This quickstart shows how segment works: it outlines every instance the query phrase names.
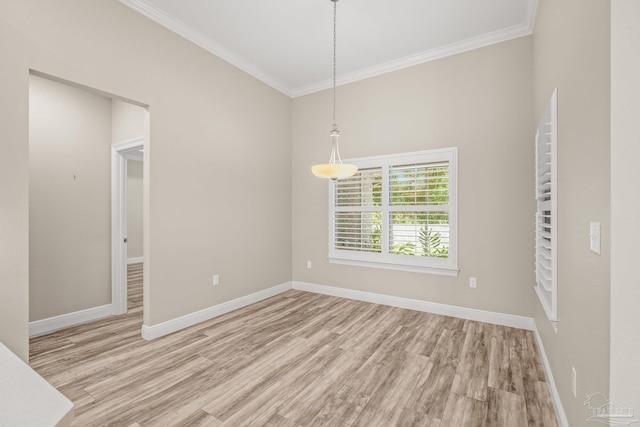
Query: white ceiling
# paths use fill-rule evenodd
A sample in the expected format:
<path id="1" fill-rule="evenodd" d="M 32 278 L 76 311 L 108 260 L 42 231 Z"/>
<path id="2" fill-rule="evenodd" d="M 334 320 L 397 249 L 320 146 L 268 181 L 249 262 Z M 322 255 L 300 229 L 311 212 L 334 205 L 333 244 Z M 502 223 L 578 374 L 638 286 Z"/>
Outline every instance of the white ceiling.
<path id="1" fill-rule="evenodd" d="M 333 3 L 329 0 L 119 0 L 119 1 L 213 53 L 289 96 L 295 97 L 330 87 L 332 74 Z M 538 0 L 342 0 L 337 3 L 337 42 L 338 84 L 343 84 L 495 43 L 531 34 Z"/>

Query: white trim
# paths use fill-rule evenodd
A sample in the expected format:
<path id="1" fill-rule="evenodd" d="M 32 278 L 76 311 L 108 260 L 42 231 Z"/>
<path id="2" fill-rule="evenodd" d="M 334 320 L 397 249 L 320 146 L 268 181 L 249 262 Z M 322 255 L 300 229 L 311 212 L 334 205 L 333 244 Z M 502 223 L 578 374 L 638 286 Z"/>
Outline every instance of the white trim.
<path id="1" fill-rule="evenodd" d="M 533 331 L 544 366 L 546 379 L 550 392 L 560 427 L 570 427 L 558 393 L 546 353 L 534 319 L 530 317 L 520 316 L 417 300 L 343 288 L 334 287 L 303 282 L 294 281 L 285 283 L 242 297 L 152 326 L 142 325 L 142 337 L 147 340 L 158 338 L 232 311 L 274 296 L 292 289 L 368 302 L 407 309 L 449 316 L 476 321 Z"/>
<path id="2" fill-rule="evenodd" d="M 531 34 L 534 32 L 539 2 L 539 0 L 529 0 L 530 2 L 528 6 L 527 14 L 525 22 Z"/>
<path id="3" fill-rule="evenodd" d="M 127 160 L 142 161 L 144 161 L 144 156 L 143 152 L 137 151 L 131 151 L 133 152 L 128 152 L 126 155 Z"/>
<path id="4" fill-rule="evenodd" d="M 532 34 L 532 23 L 526 22 L 521 24 L 493 32 L 481 35 L 447 45 L 383 63 L 350 73 L 339 76 L 336 83 L 338 86 L 347 84 L 395 71 L 458 54 Z M 327 80 L 292 89 L 291 97 L 295 98 L 328 89 L 332 87 L 332 80 Z M 530 19 L 531 10 L 527 14 L 527 19 Z"/>
<path id="5" fill-rule="evenodd" d="M 375 268 L 386 269 L 399 271 L 412 272 L 437 275 L 456 277 L 458 276 L 459 270 L 454 268 L 441 267 L 443 268 L 429 266 L 429 267 L 414 265 L 399 264 L 377 261 L 371 261 L 328 256 L 327 258 L 330 263 L 335 264 L 349 265 L 353 266 Z"/>
<path id="6" fill-rule="evenodd" d="M 29 322 L 29 336 L 32 337 L 46 334 L 70 327 L 94 321 L 108 317 L 112 315 L 112 305 L 108 304 L 101 306 L 82 310 L 52 317 L 45 319 Z"/>
<path id="7" fill-rule="evenodd" d="M 548 317 L 553 329 L 557 334 L 558 330 L 558 323 L 557 319 L 551 318 L 549 314 L 553 312 L 549 305 L 547 301 L 547 297 L 540 285 L 536 285 L 534 288 L 539 301 Z"/>
<path id="8" fill-rule="evenodd" d="M 112 145 L 111 164 L 111 248 L 112 280 L 112 298 L 113 314 L 125 314 L 127 310 L 127 291 L 126 268 L 127 261 L 126 246 L 124 242 L 126 235 L 126 187 L 127 155 L 133 151 L 137 151 L 144 146 L 144 138 L 137 138 L 132 140 Z"/>
<path id="9" fill-rule="evenodd" d="M 127 265 L 139 263 L 143 263 L 144 261 L 144 257 L 142 256 L 140 257 L 135 257 L 127 258 Z"/>
<path id="10" fill-rule="evenodd" d="M 142 0 L 118 0 L 123 4 L 233 65 L 271 87 L 292 98 L 302 96 L 330 88 L 332 84 L 332 80 L 327 80 L 293 88 L 249 62 L 182 22 Z M 533 30 L 538 0 L 530 0 L 524 22 L 517 25 L 457 42 L 451 44 L 380 64 L 337 77 L 337 85 L 346 84 L 417 65 L 498 43 L 532 34 Z"/>
<path id="11" fill-rule="evenodd" d="M 189 41 L 204 49 L 275 89 L 290 97 L 292 96 L 292 91 L 290 87 L 274 77 L 264 72 L 257 66 L 244 59 L 187 25 L 173 17 L 147 3 L 140 0 L 119 0 L 119 2 L 127 6 L 146 17 L 170 30 Z"/>
<path id="12" fill-rule="evenodd" d="M 343 288 L 334 287 L 303 282 L 293 281 L 293 289 L 346 298 L 355 300 L 375 303 L 390 306 L 443 315 L 511 327 L 528 330 L 533 330 L 535 323 L 533 318 L 455 306 L 444 304 L 374 293 Z"/>
<path id="13" fill-rule="evenodd" d="M 344 162 L 355 163 L 361 164 L 365 167 L 370 166 L 374 166 L 382 162 L 388 161 L 392 163 L 401 163 L 406 161 L 413 162 L 415 157 L 420 156 L 427 155 L 435 157 L 434 161 L 451 160 L 452 152 L 456 161 L 457 157 L 458 147 L 453 147 L 438 148 L 409 152 L 395 153 L 380 155 L 345 159 Z"/>
<path id="14" fill-rule="evenodd" d="M 555 88 L 537 127 L 535 138 L 535 196 L 536 200 L 535 231 L 535 255 L 536 293 L 555 331 L 557 332 L 558 315 L 557 311 L 558 279 L 558 215 L 557 211 L 558 201 L 557 141 L 558 127 L 557 105 L 558 99 L 558 89 Z M 551 238 L 550 261 L 546 261 L 548 257 L 543 249 Z M 546 163 L 541 163 L 546 155 L 550 156 L 550 171 L 546 171 Z M 549 181 L 544 183 L 550 185 L 549 189 L 541 186 L 546 179 L 548 172 L 550 172 Z M 550 222 L 547 224 L 548 217 L 544 211 L 550 211 Z M 545 281 L 550 281 L 550 290 L 545 285 Z M 546 199 L 549 190 L 551 199 Z M 550 226 L 550 237 L 548 230 Z"/>
<path id="15" fill-rule="evenodd" d="M 336 205 L 336 192 L 342 184 L 332 181 L 328 181 L 328 258 L 330 262 L 356 266 L 452 276 L 458 276 L 457 251 L 457 215 L 458 195 L 457 175 L 458 147 L 451 147 L 421 151 L 359 158 L 345 160 L 349 163 L 357 165 L 359 169 L 372 168 L 379 171 L 381 182 L 381 204 L 373 208 L 366 206 L 348 206 Z M 423 165 L 434 162 L 447 162 L 449 170 L 449 204 L 439 205 L 437 210 L 447 211 L 449 215 L 449 252 L 446 258 L 400 255 L 391 253 L 388 237 L 390 232 L 390 214 L 400 207 L 393 206 L 389 199 L 391 189 L 389 180 L 391 167 L 404 164 L 411 165 L 416 164 Z M 381 251 L 376 253 L 355 250 L 341 249 L 336 243 L 336 216 L 344 212 L 361 212 L 370 211 L 372 209 L 381 213 Z M 422 205 L 410 207 L 414 209 L 425 209 L 431 206 Z"/>
<path id="16" fill-rule="evenodd" d="M 151 326 L 142 325 L 142 337 L 147 340 L 155 339 L 197 324 L 232 311 L 274 296 L 292 289 L 291 281 L 269 288 L 223 303 L 189 314 Z"/>
<path id="17" fill-rule="evenodd" d="M 533 331 L 540 354 L 544 365 L 546 380 L 549 388 L 557 418 L 560 427 L 570 427 L 568 423 L 552 373 L 549 361 L 544 349 L 541 338 L 534 319 L 529 317 L 492 312 L 431 302 L 379 294 L 368 292 L 295 281 L 291 283 L 294 289 L 345 298 L 431 313 L 511 327 Z"/>
<path id="18" fill-rule="evenodd" d="M 533 330 L 540 355 L 542 359 L 545 371 L 546 381 L 548 385 L 554 407 L 556 413 L 556 417 L 560 427 L 569 427 L 569 423 L 563 408 L 559 393 L 556 386 L 552 373 L 551 367 L 544 348 L 537 326 L 534 324 Z"/>
<path id="19" fill-rule="evenodd" d="M 142 325 L 142 337 L 148 340 L 154 339 L 180 330 L 229 312 L 293 289 L 345 298 L 396 307 L 437 314 L 528 330 L 534 330 L 535 326 L 534 319 L 529 317 L 487 311 L 444 304 L 349 289 L 314 284 L 305 282 L 294 281 L 285 283 L 211 307 L 151 326 Z"/>

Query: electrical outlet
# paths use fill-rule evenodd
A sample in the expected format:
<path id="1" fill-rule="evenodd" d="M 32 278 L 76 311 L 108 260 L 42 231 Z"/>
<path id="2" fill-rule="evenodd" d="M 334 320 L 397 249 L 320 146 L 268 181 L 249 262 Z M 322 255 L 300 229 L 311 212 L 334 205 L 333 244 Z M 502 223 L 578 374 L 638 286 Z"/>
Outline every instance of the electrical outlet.
<path id="1" fill-rule="evenodd" d="M 219 285 L 219 275 L 215 274 L 217 275 L 213 275 L 213 286 L 215 286 Z"/>
<path id="2" fill-rule="evenodd" d="M 477 288 L 477 278 L 473 277 L 470 277 L 469 280 L 469 287 L 472 288 Z"/>
<path id="3" fill-rule="evenodd" d="M 306 267 L 307 269 L 311 269 L 312 267 L 312 261 L 308 260 L 306 263 Z"/>
<path id="4" fill-rule="evenodd" d="M 572 366 L 572 390 L 574 397 L 577 397 L 577 375 L 576 370 L 574 366 Z"/>

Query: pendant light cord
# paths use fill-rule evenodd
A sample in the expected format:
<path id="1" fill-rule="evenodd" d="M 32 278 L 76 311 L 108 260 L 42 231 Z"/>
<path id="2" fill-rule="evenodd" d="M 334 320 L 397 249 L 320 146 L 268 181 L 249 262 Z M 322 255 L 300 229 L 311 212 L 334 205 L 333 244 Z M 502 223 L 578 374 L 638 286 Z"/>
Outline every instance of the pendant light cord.
<path id="1" fill-rule="evenodd" d="M 338 129 L 336 122 L 336 37 L 336 26 L 337 4 L 337 0 L 331 0 L 334 4 L 333 34 L 333 130 L 337 131 Z"/>
<path id="2" fill-rule="evenodd" d="M 333 125 L 331 133 L 331 154 L 328 164 L 323 164 L 315 165 L 311 168 L 314 175 L 319 177 L 332 179 L 335 184 L 336 180 L 350 177 L 357 173 L 358 167 L 353 164 L 343 164 L 339 154 L 338 145 L 339 134 L 338 127 L 336 123 L 336 72 L 336 45 L 337 35 L 336 26 L 337 7 L 336 2 L 339 0 L 330 0 L 334 3 L 333 30 L 333 119 Z"/>

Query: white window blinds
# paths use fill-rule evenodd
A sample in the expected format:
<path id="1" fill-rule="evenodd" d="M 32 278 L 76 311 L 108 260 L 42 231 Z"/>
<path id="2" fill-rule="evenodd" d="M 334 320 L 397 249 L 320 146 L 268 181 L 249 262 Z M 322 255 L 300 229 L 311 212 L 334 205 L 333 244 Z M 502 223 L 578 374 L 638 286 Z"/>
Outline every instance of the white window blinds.
<path id="1" fill-rule="evenodd" d="M 340 180 L 336 183 L 335 194 L 334 236 L 334 249 L 341 250 L 377 253 L 381 253 L 381 200 L 382 168 L 360 169 L 357 174 L 350 178 Z"/>
<path id="2" fill-rule="evenodd" d="M 390 203 L 389 238 L 389 250 L 394 254 L 445 258 L 449 257 L 449 207 L 449 162 L 441 163 L 428 163 L 398 166 L 391 166 L 389 170 Z"/>
<path id="3" fill-rule="evenodd" d="M 352 177 L 330 183 L 330 235 L 329 260 L 333 262 L 453 275 L 457 274 L 456 255 L 456 171 L 457 149 L 447 149 L 349 160 L 359 166 L 359 172 Z"/>
<path id="4" fill-rule="evenodd" d="M 557 90 L 555 90 L 544 112 L 537 129 L 535 141 L 536 165 L 536 198 L 537 202 L 536 221 L 536 258 L 535 262 L 536 280 L 536 292 L 547 315 L 556 328 L 557 324 Z"/>

